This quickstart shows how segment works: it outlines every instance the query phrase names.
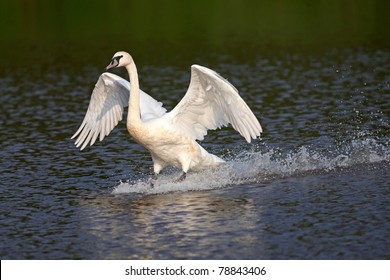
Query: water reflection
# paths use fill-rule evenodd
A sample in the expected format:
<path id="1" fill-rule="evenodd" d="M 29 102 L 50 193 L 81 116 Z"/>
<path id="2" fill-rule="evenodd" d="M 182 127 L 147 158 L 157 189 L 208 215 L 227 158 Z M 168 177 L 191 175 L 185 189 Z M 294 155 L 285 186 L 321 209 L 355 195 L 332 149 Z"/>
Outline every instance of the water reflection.
<path id="1" fill-rule="evenodd" d="M 236 187 L 226 188 L 231 182 L 226 172 L 210 173 L 200 181 L 189 181 L 208 191 L 149 195 L 135 193 L 111 195 L 112 188 L 121 182 L 144 180 L 151 172 L 151 158 L 129 137 L 123 122 L 103 141 L 81 152 L 74 147 L 70 137 L 78 127 L 88 104 L 90 94 L 110 51 L 100 50 L 92 65 L 77 67 L 85 62 L 59 64 L 55 61 L 47 64 L 27 59 L 28 66 L 15 67 L 0 71 L 0 123 L 4 131 L 0 136 L 1 204 L 0 235 L 3 239 L 2 258 L 260 258 L 388 258 L 385 236 L 389 231 L 388 211 L 389 153 L 389 69 L 390 54 L 388 50 L 356 49 L 331 49 L 318 55 L 298 53 L 264 54 L 260 51 L 242 58 L 208 54 L 186 61 L 175 62 L 167 68 L 161 60 L 157 65 L 147 64 L 141 57 L 139 67 L 142 88 L 169 108 L 173 107 L 188 87 L 190 64 L 196 62 L 213 68 L 230 79 L 264 125 L 265 132 L 257 143 L 248 146 L 235 131 L 227 129 L 210 133 L 202 144 L 207 150 L 238 162 L 234 167 L 239 178 L 243 178 Z M 264 185 L 241 186 L 247 176 Z M 204 187 L 217 181 L 219 189 Z"/>
<path id="2" fill-rule="evenodd" d="M 233 247 L 245 256 L 251 256 L 257 237 L 254 235 L 256 224 L 261 215 L 255 208 L 253 200 L 246 198 L 232 198 L 219 195 L 215 192 L 195 192 L 161 195 L 150 195 L 137 198 L 129 196 L 99 197 L 82 205 L 81 210 L 84 230 L 96 237 L 97 249 L 97 257 L 112 259 L 125 257 L 150 259 L 157 258 L 230 258 L 230 251 Z"/>

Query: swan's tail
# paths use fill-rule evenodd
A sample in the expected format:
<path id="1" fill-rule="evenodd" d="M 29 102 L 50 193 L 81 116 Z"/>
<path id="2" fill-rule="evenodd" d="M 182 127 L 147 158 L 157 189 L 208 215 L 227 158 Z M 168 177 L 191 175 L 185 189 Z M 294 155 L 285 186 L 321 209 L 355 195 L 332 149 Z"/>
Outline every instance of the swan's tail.
<path id="1" fill-rule="evenodd" d="M 210 157 L 211 155 L 212 161 L 215 165 L 219 165 L 220 164 L 225 163 L 225 160 L 224 160 L 217 156 L 212 154 L 209 154 Z"/>
<path id="2" fill-rule="evenodd" d="M 191 169 L 195 171 L 199 171 L 207 169 L 216 167 L 225 162 L 224 160 L 217 156 L 207 152 L 204 148 L 199 145 L 201 157 L 197 159 L 200 161 L 194 166 Z"/>

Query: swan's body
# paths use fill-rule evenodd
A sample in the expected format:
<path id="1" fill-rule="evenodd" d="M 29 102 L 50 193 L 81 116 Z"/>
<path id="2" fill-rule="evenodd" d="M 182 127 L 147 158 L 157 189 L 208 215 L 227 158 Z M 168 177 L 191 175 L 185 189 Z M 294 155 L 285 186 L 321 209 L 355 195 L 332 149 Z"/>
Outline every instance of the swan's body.
<path id="1" fill-rule="evenodd" d="M 99 136 L 100 141 L 109 134 L 122 118 L 124 107 L 128 104 L 127 128 L 131 136 L 151 153 L 154 165 L 154 172 L 156 176 L 165 166 L 175 166 L 183 171 L 182 180 L 189 169 L 199 170 L 218 165 L 224 161 L 218 157 L 209 153 L 195 141 L 203 139 L 209 129 L 215 129 L 230 124 L 249 142 L 259 136 L 262 131 L 260 124 L 252 112 L 239 95 L 237 90 L 226 80 L 210 69 L 196 65 L 191 66 L 191 81 L 187 92 L 184 97 L 172 111 L 167 113 L 160 103 L 139 89 L 139 84 L 137 70 L 132 58 L 127 52 L 116 52 L 108 68 L 125 66 L 130 76 L 130 83 L 118 76 L 107 72 L 101 75 L 93 91 L 87 113 L 82 124 L 72 138 L 78 136 L 75 145 L 84 149 L 88 144 L 93 145 Z"/>

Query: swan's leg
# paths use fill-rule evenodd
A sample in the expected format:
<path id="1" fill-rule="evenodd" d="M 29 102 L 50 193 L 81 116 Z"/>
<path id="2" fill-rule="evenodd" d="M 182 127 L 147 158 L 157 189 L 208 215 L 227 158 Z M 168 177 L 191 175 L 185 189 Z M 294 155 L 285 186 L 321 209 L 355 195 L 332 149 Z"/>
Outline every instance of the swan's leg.
<path id="1" fill-rule="evenodd" d="M 151 177 L 151 179 L 155 181 L 156 180 L 158 179 L 158 175 L 160 175 L 158 173 L 154 173 Z"/>
<path id="2" fill-rule="evenodd" d="M 191 154 L 194 152 L 192 151 L 186 155 L 182 160 L 181 162 L 182 168 L 182 173 L 179 178 L 174 181 L 176 182 L 181 182 L 185 180 L 186 178 L 187 173 L 190 168 L 191 160 Z"/>
<path id="3" fill-rule="evenodd" d="M 154 185 L 158 178 L 158 173 L 154 173 L 149 179 L 148 181 L 150 186 L 153 187 L 154 187 Z"/>
<path id="4" fill-rule="evenodd" d="M 165 163 L 162 162 L 157 159 L 152 155 L 153 165 L 154 173 L 151 177 L 149 181 L 149 182 L 152 188 L 153 187 L 155 182 L 158 178 L 158 176 L 161 170 L 165 167 Z"/>
<path id="5" fill-rule="evenodd" d="M 175 180 L 176 184 L 178 182 L 181 182 L 185 180 L 186 178 L 187 173 L 183 171 L 179 178 Z"/>

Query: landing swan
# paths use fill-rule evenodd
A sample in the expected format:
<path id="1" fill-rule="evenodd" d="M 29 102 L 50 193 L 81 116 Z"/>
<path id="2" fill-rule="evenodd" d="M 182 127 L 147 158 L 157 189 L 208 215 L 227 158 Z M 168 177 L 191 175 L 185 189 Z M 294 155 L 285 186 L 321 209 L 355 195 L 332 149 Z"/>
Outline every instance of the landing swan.
<path id="1" fill-rule="evenodd" d="M 191 65 L 191 81 L 186 94 L 173 110 L 167 113 L 160 103 L 140 89 L 136 66 L 131 56 L 126 52 L 120 51 L 115 54 L 106 69 L 125 66 L 129 75 L 130 83 L 118 76 L 107 72 L 103 73 L 99 78 L 92 93 L 88 109 L 82 124 L 72 138 L 77 137 L 75 145 L 83 150 L 88 144 L 93 145 L 99 136 L 100 142 L 109 134 L 122 118 L 124 108 L 128 102 L 127 127 L 128 131 L 135 141 L 142 145 L 151 153 L 155 180 L 162 169 L 168 166 L 174 166 L 183 170 L 179 180 L 183 180 L 189 170 L 200 170 L 212 167 L 224 162 L 221 158 L 211 154 L 198 144 L 195 140 L 203 140 L 209 129 L 216 129 L 229 124 L 245 138 L 248 143 L 259 136 L 262 131 L 261 125 L 248 106 L 239 95 L 237 89 L 217 73 L 205 67 L 197 65 Z"/>

